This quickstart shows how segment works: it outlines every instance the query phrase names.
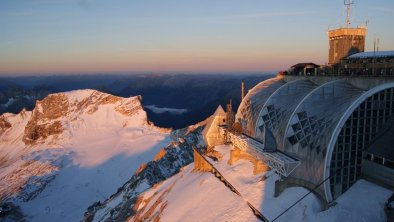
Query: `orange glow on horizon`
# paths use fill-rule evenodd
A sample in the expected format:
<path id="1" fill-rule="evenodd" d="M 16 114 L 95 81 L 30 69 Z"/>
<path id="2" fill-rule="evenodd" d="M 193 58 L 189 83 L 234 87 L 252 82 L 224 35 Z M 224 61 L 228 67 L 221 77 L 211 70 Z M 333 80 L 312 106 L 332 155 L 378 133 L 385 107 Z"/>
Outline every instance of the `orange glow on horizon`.
<path id="1" fill-rule="evenodd" d="M 147 51 L 139 54 L 133 54 L 122 51 L 118 52 L 104 53 L 76 53 L 60 54 L 52 56 L 36 56 L 33 61 L 28 55 L 24 58 L 17 58 L 3 59 L 0 63 L 0 73 L 10 74 L 27 73 L 76 73 L 99 72 L 257 72 L 266 72 L 280 70 L 287 69 L 292 65 L 301 61 L 309 62 L 314 52 L 306 52 L 301 56 L 296 52 L 290 52 L 285 55 L 277 53 L 264 52 L 236 51 L 227 50 L 224 54 L 211 51 L 190 52 L 174 51 L 152 52 Z M 312 62 L 321 63 L 326 58 L 317 58 Z M 18 65 L 23 63 L 23 66 Z"/>

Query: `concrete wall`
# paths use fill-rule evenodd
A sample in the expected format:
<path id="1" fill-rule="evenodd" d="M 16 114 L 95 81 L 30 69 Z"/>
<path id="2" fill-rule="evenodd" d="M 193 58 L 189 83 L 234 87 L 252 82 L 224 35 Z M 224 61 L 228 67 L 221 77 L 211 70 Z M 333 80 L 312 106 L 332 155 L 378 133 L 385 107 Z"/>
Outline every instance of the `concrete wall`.
<path id="1" fill-rule="evenodd" d="M 362 167 L 362 173 L 366 176 L 386 185 L 391 186 L 389 187 L 394 188 L 394 169 L 389 168 L 368 160 L 363 160 Z"/>
<path id="2" fill-rule="evenodd" d="M 233 164 L 240 159 L 248 160 L 252 163 L 254 167 L 254 172 L 252 172 L 256 175 L 270 170 L 270 168 L 265 164 L 261 161 L 260 161 L 249 154 L 241 150 L 237 149 L 233 149 L 230 153 L 230 158 L 228 162 L 228 164 L 232 165 Z"/>
<path id="3" fill-rule="evenodd" d="M 329 205 L 324 196 L 325 196 L 321 189 L 315 189 L 316 185 L 304 180 L 297 178 L 289 177 L 282 180 L 277 180 L 275 183 L 275 189 L 274 196 L 277 197 L 286 189 L 290 187 L 303 187 L 310 191 L 318 198 L 320 203 L 323 210 L 328 209 Z"/>
<path id="4" fill-rule="evenodd" d="M 200 154 L 199 152 L 194 149 L 194 169 L 198 171 L 205 172 L 209 172 L 213 170 L 212 166 L 208 163 L 206 161 Z"/>

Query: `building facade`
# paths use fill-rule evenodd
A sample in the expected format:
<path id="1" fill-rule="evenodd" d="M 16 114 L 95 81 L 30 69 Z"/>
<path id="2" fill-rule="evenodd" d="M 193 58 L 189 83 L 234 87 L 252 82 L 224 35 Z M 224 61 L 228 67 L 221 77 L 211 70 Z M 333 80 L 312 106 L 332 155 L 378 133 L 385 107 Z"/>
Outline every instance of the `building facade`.
<path id="1" fill-rule="evenodd" d="M 262 82 L 252 89 L 248 93 L 242 101 L 236 115 L 236 121 L 242 124 L 244 133 L 258 140 L 263 140 L 262 132 L 270 131 L 276 142 L 269 145 L 277 147 L 269 149 L 276 149 L 298 159 L 301 163 L 292 173 L 289 177 L 293 182 L 310 189 L 320 184 L 317 191 L 327 202 L 331 202 L 352 186 L 357 180 L 366 175 L 362 171 L 363 164 L 367 162 L 367 151 L 370 145 L 383 129 L 393 127 L 391 123 L 394 118 L 394 81 L 365 88 L 357 86 L 344 79 L 326 81 L 325 83 L 311 81 L 311 79 L 301 77 L 295 80 L 289 81 L 280 76 Z M 388 171 L 394 173 L 392 154 L 394 150 L 393 146 L 386 154 L 384 163 L 379 164 Z M 387 184 L 394 186 L 394 176 Z"/>
<path id="2" fill-rule="evenodd" d="M 365 38 L 367 33 L 367 29 L 363 27 L 358 28 L 341 28 L 328 31 L 329 45 L 329 58 L 328 65 L 334 65 L 340 63 L 341 60 L 355 53 L 364 52 L 365 48 Z"/>
<path id="3" fill-rule="evenodd" d="M 339 73 L 343 75 L 360 76 L 393 76 L 394 74 L 393 69 L 394 71 L 394 51 L 378 51 L 374 52 L 367 52 L 359 53 L 352 55 L 341 61 Z"/>

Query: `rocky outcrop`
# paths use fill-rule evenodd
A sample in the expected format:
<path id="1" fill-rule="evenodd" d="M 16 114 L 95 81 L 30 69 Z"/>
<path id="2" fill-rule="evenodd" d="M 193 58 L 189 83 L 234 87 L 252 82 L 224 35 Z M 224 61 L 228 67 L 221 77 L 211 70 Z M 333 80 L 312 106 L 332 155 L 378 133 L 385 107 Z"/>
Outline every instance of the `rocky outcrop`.
<path id="1" fill-rule="evenodd" d="M 4 177 L 0 181 L 0 203 L 10 197 L 15 196 L 20 200 L 24 201 L 28 201 L 33 198 L 44 189 L 46 185 L 54 178 L 55 174 L 54 172 L 59 168 L 47 163 L 43 163 L 39 161 L 29 160 L 17 168 L 12 172 Z M 34 176 L 30 177 L 26 177 L 26 172 L 30 172 Z M 10 187 L 7 185 L 14 184 L 14 186 Z"/>
<path id="2" fill-rule="evenodd" d="M 115 111 L 125 116 L 130 117 L 140 112 L 144 113 L 141 103 L 141 97 L 139 96 L 128 98 L 123 98 L 93 90 L 83 90 L 66 93 L 62 93 L 52 94 L 37 102 L 30 119 L 26 126 L 23 137 L 23 142 L 27 145 L 33 145 L 42 141 L 51 136 L 55 136 L 60 134 L 64 131 L 63 122 L 73 121 L 77 120 L 80 115 L 85 114 L 91 115 L 98 111 L 100 106 L 111 105 Z M 3 122 L 0 118 L 0 136 L 3 130 L 1 129 L 9 126 L 5 120 Z M 144 123 L 149 124 L 145 113 Z"/>
<path id="3" fill-rule="evenodd" d="M 113 104 L 123 99 L 109 94 L 103 93 L 98 91 L 90 90 L 91 94 L 87 97 L 81 100 L 81 101 L 77 100 L 73 101 L 71 105 L 71 110 L 72 112 L 92 114 L 97 111 L 100 105 Z"/>
<path id="4" fill-rule="evenodd" d="M 63 94 L 51 94 L 41 101 L 37 101 L 35 109 L 33 110 L 31 118 L 27 124 L 25 129 L 25 133 L 23 138 L 23 142 L 27 145 L 31 145 L 40 139 L 45 139 L 50 136 L 59 134 L 63 132 L 63 128 L 62 123 L 58 119 L 66 115 L 68 111 L 69 106 L 67 97 Z"/>
<path id="5" fill-rule="evenodd" d="M 115 104 L 115 110 L 120 113 L 126 116 L 131 116 L 137 112 L 137 111 L 142 110 L 141 97 L 137 96 L 130 99 L 127 99 L 108 94 L 93 90 L 88 90 L 92 93 L 89 96 L 80 101 L 76 100 L 71 102 L 70 107 L 70 111 L 72 112 L 92 114 L 96 112 L 99 106 L 111 104 Z"/>
<path id="6" fill-rule="evenodd" d="M 180 148 L 184 145 L 175 145 L 164 148 L 170 141 L 170 134 L 169 129 L 162 129 L 149 124 L 146 114 L 141 105 L 141 97 L 122 98 L 93 90 L 77 90 L 69 92 L 52 94 L 40 101 L 36 101 L 36 107 L 31 111 L 24 110 L 18 114 L 6 113 L 0 116 L 0 202 L 8 201 L 30 209 L 25 212 L 37 212 L 34 216 L 26 213 L 26 220 L 33 218 L 46 218 L 47 213 L 42 204 L 34 204 L 48 201 L 51 208 L 62 209 L 51 214 L 51 218 L 62 217 L 65 211 L 69 221 L 77 221 L 73 218 L 80 218 L 85 208 L 98 197 L 92 194 L 87 196 L 75 195 L 70 199 L 65 200 L 60 204 L 56 203 L 56 199 L 61 198 L 71 190 L 77 193 L 85 193 L 85 190 L 95 190 L 103 196 L 108 197 L 110 191 L 120 186 L 134 174 L 130 171 L 128 177 L 125 171 L 136 170 L 136 163 L 140 164 L 153 159 L 153 152 L 163 148 L 156 157 L 155 161 L 140 167 L 135 180 L 139 183 L 141 174 L 149 180 L 149 186 L 173 173 L 191 160 L 187 149 Z M 115 180 L 107 184 L 100 182 L 107 180 L 108 175 L 102 172 L 111 172 L 115 169 L 121 169 L 121 173 L 115 173 L 109 177 Z M 70 206 L 79 205 L 78 210 L 67 211 Z M 0 216 L 0 221 L 8 220 L 9 216 L 4 217 Z M 163 166 L 162 170 L 156 165 Z M 67 183 L 62 182 L 67 179 Z"/>
<path id="7" fill-rule="evenodd" d="M 142 96 L 138 96 L 133 99 L 135 100 L 129 101 L 125 103 L 121 106 L 118 106 L 114 109 L 118 112 L 126 116 L 130 116 L 134 115 L 137 111 L 142 110 L 141 97 Z"/>
<path id="8" fill-rule="evenodd" d="M 135 215 L 136 211 L 135 207 L 139 196 L 142 192 L 174 175 L 180 171 L 182 167 L 186 166 L 193 161 L 193 146 L 204 144 L 201 133 L 203 127 L 201 126 L 185 134 L 181 135 L 185 130 L 174 131 L 173 135 L 177 135 L 178 139 L 160 151 L 153 160 L 145 164 L 142 164 L 133 177 L 118 190 L 119 191 L 102 203 L 97 202 L 88 208 L 88 210 L 85 214 L 84 221 L 90 221 L 94 219 L 96 221 L 124 221 L 134 215 Z M 120 197 L 121 201 L 118 202 Z"/>
<path id="9" fill-rule="evenodd" d="M 6 119 L 4 116 L 0 116 L 0 137 L 9 127 L 10 129 L 11 125 Z"/>

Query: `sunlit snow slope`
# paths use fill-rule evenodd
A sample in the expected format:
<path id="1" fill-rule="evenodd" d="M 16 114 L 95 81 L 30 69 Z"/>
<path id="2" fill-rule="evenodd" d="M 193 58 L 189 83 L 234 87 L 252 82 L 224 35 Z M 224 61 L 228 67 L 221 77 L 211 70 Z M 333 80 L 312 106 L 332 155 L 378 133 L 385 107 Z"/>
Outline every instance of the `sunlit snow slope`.
<path id="1" fill-rule="evenodd" d="M 228 164 L 231 146 L 223 145 L 214 148 L 222 154 L 222 160 L 212 161 L 213 164 L 221 173 L 241 194 L 242 198 L 231 191 L 211 173 L 203 173 L 193 170 L 193 163 L 185 167 L 181 172 L 153 188 L 141 194 L 134 208 L 136 214 L 128 219 L 132 221 L 144 221 L 149 220 L 174 221 L 258 221 L 244 201 L 248 201 L 259 210 L 270 222 L 309 191 L 300 187 L 287 188 L 279 197 L 274 197 L 274 184 L 278 177 L 274 172 L 270 171 L 254 175 L 252 163 L 246 160 L 239 160 L 232 165 Z M 360 180 L 336 200 L 336 204 L 324 212 L 321 208 L 318 200 L 312 193 L 280 217 L 275 221 L 313 221 L 385 221 L 385 214 L 383 208 L 384 203 L 391 194 L 391 191 L 364 180 Z"/>
<path id="2" fill-rule="evenodd" d="M 142 108 L 139 97 L 122 98 L 92 90 L 81 90 L 64 93 L 53 94 L 36 103 L 36 107 L 32 112 L 24 111 L 18 114 L 5 114 L 0 117 L 0 201 L 11 201 L 20 206 L 27 219 L 33 221 L 78 221 L 82 218 L 86 208 L 94 202 L 106 199 L 128 180 L 142 163 L 150 161 L 160 149 L 170 142 L 169 131 L 155 127 L 148 122 L 146 114 Z"/>

